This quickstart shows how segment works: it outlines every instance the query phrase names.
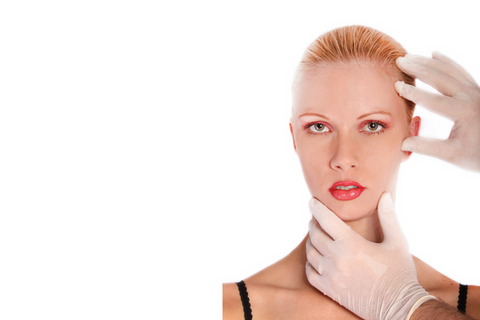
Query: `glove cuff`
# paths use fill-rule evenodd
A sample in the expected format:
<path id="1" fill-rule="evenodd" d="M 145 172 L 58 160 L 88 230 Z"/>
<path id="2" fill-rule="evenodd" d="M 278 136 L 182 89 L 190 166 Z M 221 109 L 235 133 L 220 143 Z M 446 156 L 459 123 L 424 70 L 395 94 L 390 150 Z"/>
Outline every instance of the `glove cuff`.
<path id="1" fill-rule="evenodd" d="M 427 295 L 418 299 L 411 308 L 406 318 L 406 320 L 409 320 L 414 311 L 422 304 L 427 301 L 433 299 L 439 300 L 434 296 L 432 295 Z"/>

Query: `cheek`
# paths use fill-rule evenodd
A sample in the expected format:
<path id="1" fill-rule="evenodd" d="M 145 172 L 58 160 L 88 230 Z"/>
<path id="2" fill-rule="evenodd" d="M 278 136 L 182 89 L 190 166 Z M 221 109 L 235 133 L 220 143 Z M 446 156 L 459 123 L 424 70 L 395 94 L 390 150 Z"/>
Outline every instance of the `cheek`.
<path id="1" fill-rule="evenodd" d="M 403 154 L 400 150 L 401 140 L 394 137 L 361 137 L 356 144 L 354 155 L 357 162 L 357 167 L 352 176 L 368 184 L 375 189 L 375 194 L 380 193 L 393 188 L 396 181 L 395 177 L 403 158 Z M 299 158 L 306 183 L 312 195 L 317 196 L 324 193 L 328 196 L 328 189 L 333 182 L 340 178 L 341 174 L 331 167 L 331 162 L 334 155 L 334 148 L 327 143 L 313 143 L 305 141 L 298 141 L 297 146 L 297 154 Z"/>
<path id="2" fill-rule="evenodd" d="M 401 162 L 403 157 L 403 153 L 400 149 L 401 143 L 401 139 L 397 139 L 396 137 L 386 137 L 388 138 L 374 140 L 372 139 L 366 143 L 359 143 L 359 147 L 358 149 L 361 154 L 360 156 L 362 160 L 361 162 L 363 166 L 368 167 L 372 167 L 383 168 L 385 169 L 398 166 Z"/>
<path id="3" fill-rule="evenodd" d="M 398 169 L 404 157 L 403 153 L 400 149 L 401 143 L 403 139 L 400 132 L 396 133 L 374 136 L 357 136 L 354 144 L 354 150 L 350 150 L 357 162 L 356 177 L 371 180 L 378 180 L 380 186 L 384 186 L 389 179 Z M 322 184 L 328 178 L 337 178 L 334 169 L 330 167 L 331 162 L 335 155 L 335 142 L 327 138 L 323 139 L 312 139 L 297 132 L 296 151 L 300 161 L 306 182 L 312 192 L 320 188 L 325 188 Z"/>
<path id="4" fill-rule="evenodd" d="M 297 144 L 297 152 L 304 176 L 306 182 L 311 192 L 314 193 L 316 189 L 320 188 L 321 183 L 325 180 L 325 176 L 330 167 L 329 163 L 330 163 L 331 156 L 329 153 L 328 146 L 319 144 L 309 143 L 302 143 L 300 140 Z"/>
<path id="5" fill-rule="evenodd" d="M 364 170 L 364 177 L 371 182 L 371 187 L 375 189 L 375 196 L 381 197 L 380 196 L 384 191 L 392 192 L 395 187 L 397 179 L 397 175 L 401 164 L 404 158 L 403 153 L 400 149 L 401 141 L 400 139 L 386 139 L 386 140 L 376 144 L 366 150 L 362 147 L 363 154 L 361 164 Z"/>

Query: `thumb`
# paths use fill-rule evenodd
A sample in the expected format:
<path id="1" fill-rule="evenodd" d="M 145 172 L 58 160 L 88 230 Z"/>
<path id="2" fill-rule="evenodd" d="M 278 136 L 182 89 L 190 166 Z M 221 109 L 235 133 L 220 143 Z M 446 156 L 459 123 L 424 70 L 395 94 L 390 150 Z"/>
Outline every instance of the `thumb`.
<path id="1" fill-rule="evenodd" d="M 416 136 L 412 136 L 405 139 L 403 141 L 401 148 L 402 151 L 409 151 L 438 158 L 445 161 L 450 162 L 458 150 L 456 150 L 456 146 L 452 143 L 447 140 L 443 140 L 437 139 L 420 137 Z"/>
<path id="2" fill-rule="evenodd" d="M 408 245 L 399 224 L 393 204 L 390 193 L 383 193 L 380 199 L 378 206 L 378 214 L 379 218 L 384 234 L 384 244 L 392 244 L 396 247 L 399 245 Z"/>
<path id="3" fill-rule="evenodd" d="M 310 209 L 312 214 L 315 218 L 323 230 L 334 240 L 338 240 L 353 234 L 354 233 L 350 227 L 331 211 L 322 203 L 315 198 L 312 198 L 309 203 Z"/>

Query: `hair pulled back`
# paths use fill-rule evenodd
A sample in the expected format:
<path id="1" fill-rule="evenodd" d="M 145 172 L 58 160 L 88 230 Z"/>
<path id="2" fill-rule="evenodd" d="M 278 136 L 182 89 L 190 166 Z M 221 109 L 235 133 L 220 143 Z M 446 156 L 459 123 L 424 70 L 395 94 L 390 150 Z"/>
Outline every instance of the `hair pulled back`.
<path id="1" fill-rule="evenodd" d="M 404 56 L 408 53 L 399 43 L 389 36 L 379 31 L 369 27 L 354 25 L 338 28 L 330 31 L 320 36 L 309 45 L 304 53 L 295 73 L 293 85 L 293 90 L 300 84 L 302 79 L 307 76 L 311 71 L 316 70 L 322 65 L 334 63 L 339 68 L 352 66 L 367 67 L 371 66 L 376 67 L 385 75 L 393 81 L 403 81 L 410 85 L 415 85 L 415 78 L 401 71 L 396 65 L 396 59 Z M 412 118 L 415 107 L 415 103 L 405 98 L 407 119 L 409 123 Z"/>

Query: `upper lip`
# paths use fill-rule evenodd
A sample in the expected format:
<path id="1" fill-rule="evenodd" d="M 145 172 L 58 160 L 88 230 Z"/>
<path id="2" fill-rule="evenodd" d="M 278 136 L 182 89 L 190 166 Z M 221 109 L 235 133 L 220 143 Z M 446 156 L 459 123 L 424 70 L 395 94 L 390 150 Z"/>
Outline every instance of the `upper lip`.
<path id="1" fill-rule="evenodd" d="M 338 181 L 331 186 L 330 190 L 331 190 L 338 186 L 345 186 L 343 187 L 351 186 L 355 186 L 359 188 L 365 188 L 360 184 L 354 181 Z"/>

